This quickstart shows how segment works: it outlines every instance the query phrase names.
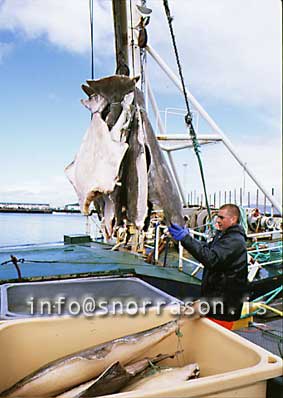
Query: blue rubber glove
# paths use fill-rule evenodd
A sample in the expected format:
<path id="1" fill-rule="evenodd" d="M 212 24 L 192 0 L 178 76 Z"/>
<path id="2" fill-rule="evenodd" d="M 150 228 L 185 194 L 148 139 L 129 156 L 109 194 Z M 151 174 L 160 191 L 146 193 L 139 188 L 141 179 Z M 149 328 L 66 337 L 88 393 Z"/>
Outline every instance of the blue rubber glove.
<path id="1" fill-rule="evenodd" d="M 176 241 L 180 241 L 184 239 L 188 234 L 189 236 L 189 230 L 186 228 L 182 227 L 177 224 L 171 224 L 171 225 L 168 229 L 171 235 Z"/>

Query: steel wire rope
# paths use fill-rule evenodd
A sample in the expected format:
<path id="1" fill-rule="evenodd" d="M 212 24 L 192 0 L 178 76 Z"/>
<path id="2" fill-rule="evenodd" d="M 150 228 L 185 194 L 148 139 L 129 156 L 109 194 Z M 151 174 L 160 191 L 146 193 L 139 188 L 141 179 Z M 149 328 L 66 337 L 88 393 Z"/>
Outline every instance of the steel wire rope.
<path id="1" fill-rule="evenodd" d="M 94 80 L 94 43 L 93 36 L 94 38 L 93 31 L 93 0 L 89 0 L 89 13 L 90 31 L 90 36 L 91 54 L 91 79 Z M 89 215 L 87 215 L 86 218 L 86 233 L 88 228 L 89 222 Z M 92 112 L 90 117 L 91 119 L 92 121 L 93 116 Z"/>
<path id="2" fill-rule="evenodd" d="M 187 114 L 185 117 L 185 123 L 189 129 L 190 135 L 192 140 L 195 153 L 196 154 L 200 171 L 201 177 L 205 198 L 206 205 L 209 219 L 210 223 L 209 227 L 212 229 L 212 220 L 210 208 L 208 200 L 205 179 L 203 167 L 202 162 L 200 155 L 200 147 L 192 122 L 192 117 L 188 98 L 183 75 L 182 68 L 180 60 L 177 46 L 174 32 L 172 23 L 173 19 L 171 15 L 168 0 L 163 0 L 163 3 L 168 22 L 169 27 L 173 46 L 174 50 L 180 78 L 186 106 Z"/>
<path id="3" fill-rule="evenodd" d="M 94 77 L 94 42 L 93 37 L 94 39 L 93 30 L 93 0 L 89 0 L 89 9 L 90 27 L 90 35 L 91 53 L 91 78 L 93 81 Z"/>

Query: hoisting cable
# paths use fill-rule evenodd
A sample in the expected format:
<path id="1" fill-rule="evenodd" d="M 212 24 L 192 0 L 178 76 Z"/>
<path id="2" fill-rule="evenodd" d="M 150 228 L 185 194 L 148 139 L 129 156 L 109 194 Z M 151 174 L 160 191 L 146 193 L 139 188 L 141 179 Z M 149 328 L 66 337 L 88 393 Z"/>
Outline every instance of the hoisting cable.
<path id="1" fill-rule="evenodd" d="M 90 35 L 91 53 L 91 80 L 94 80 L 94 45 L 93 22 L 93 0 L 89 0 L 89 9 L 90 27 Z M 90 224 L 89 223 L 89 215 L 87 215 L 86 218 L 86 225 Z M 90 118 L 92 121 L 93 115 L 93 113 L 92 112 Z"/>
<path id="2" fill-rule="evenodd" d="M 193 145 L 194 149 L 198 162 L 201 175 L 202 183 L 204 192 L 207 211 L 210 224 L 209 227 L 212 228 L 212 220 L 210 208 L 208 200 L 207 192 L 206 187 L 203 167 L 200 155 L 200 146 L 198 142 L 197 138 L 192 122 L 192 118 L 186 89 L 181 65 L 179 56 L 175 37 L 172 23 L 173 19 L 171 15 L 169 7 L 168 0 L 163 0 L 164 7 L 168 22 L 172 41 L 173 45 L 180 78 L 182 86 L 186 107 L 187 113 L 185 117 L 185 122 L 189 130 Z"/>
<path id="3" fill-rule="evenodd" d="M 93 0 L 89 0 L 89 8 L 90 26 L 90 33 L 91 51 L 91 78 L 93 81 L 94 77 L 94 42 L 93 37 L 94 39 L 93 30 Z"/>

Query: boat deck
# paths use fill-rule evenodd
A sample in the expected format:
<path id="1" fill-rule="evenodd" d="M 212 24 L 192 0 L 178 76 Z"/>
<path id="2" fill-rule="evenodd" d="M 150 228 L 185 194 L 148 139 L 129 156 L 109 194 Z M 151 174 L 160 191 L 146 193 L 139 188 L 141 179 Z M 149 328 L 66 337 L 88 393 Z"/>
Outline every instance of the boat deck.
<path id="1" fill-rule="evenodd" d="M 257 345 L 282 358 L 283 356 L 283 322 L 282 318 L 280 319 L 276 319 L 266 323 L 254 323 L 250 326 L 246 328 L 240 329 L 233 332 L 243 337 L 253 343 Z M 283 376 L 280 376 L 269 380 L 268 379 L 267 386 L 266 398 L 283 398 Z"/>
<path id="2" fill-rule="evenodd" d="M 277 319 L 266 323 L 253 323 L 250 327 L 241 329 L 235 331 L 235 333 L 260 346 L 278 356 L 283 357 L 283 319 Z"/>
<path id="3" fill-rule="evenodd" d="M 179 271 L 176 264 L 164 267 L 159 265 L 154 265 L 146 263 L 144 257 L 125 251 L 111 251 L 112 246 L 105 244 L 91 242 L 84 244 L 70 244 L 34 245 L 22 247 L 10 248 L 4 248 L 0 250 L 0 263 L 9 261 L 11 254 L 24 261 L 19 263 L 23 281 L 38 281 L 58 279 L 95 276 L 124 275 L 134 275 L 143 279 L 166 291 L 179 297 L 193 297 L 198 296 L 201 282 L 198 278 L 196 278 Z M 15 266 L 10 262 L 0 266 L 0 283 L 19 282 Z M 172 280 L 175 284 L 172 287 Z"/>

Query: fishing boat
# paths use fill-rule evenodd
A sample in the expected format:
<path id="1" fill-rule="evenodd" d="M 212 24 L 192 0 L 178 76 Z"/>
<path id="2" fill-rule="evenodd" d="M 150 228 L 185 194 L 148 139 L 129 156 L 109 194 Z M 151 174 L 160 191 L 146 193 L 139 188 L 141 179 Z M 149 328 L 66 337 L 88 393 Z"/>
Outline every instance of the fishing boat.
<path id="1" fill-rule="evenodd" d="M 18 341 L 26 341 L 33 331 L 34 341 L 13 349 L 22 360 L 15 376 L 9 376 L 15 364 L 9 360 L 10 353 L 6 348 L 1 351 L 0 365 L 10 364 L 0 378 L 1 391 L 7 388 L 48 362 L 90 345 L 96 328 L 96 344 L 159 325 L 169 319 L 169 308 L 187 299 L 193 301 L 200 296 L 202 265 L 176 245 L 167 234 L 164 218 L 168 212 L 166 201 L 152 205 L 152 214 L 144 214 L 143 224 L 148 215 L 148 225 L 146 230 L 132 219 L 110 231 L 105 206 L 102 210 L 97 197 L 85 195 L 82 210 L 87 207 L 85 235 L 65 235 L 64 242 L 39 245 L 26 245 L 0 248 L 0 347 L 8 347 L 7 338 L 15 324 L 13 337 Z M 112 0 L 116 54 L 116 74 L 110 78 L 122 76 L 132 79 L 140 75 L 140 80 L 134 84 L 144 95 L 144 109 L 152 108 L 159 131 L 156 137 L 160 149 L 168 153 L 170 183 L 179 196 L 182 212 L 180 217 L 185 218 L 192 234 L 202 240 L 211 238 L 213 217 L 221 203 L 217 206 L 215 196 L 209 199 L 205 187 L 205 178 L 203 173 L 204 194 L 199 204 L 192 196 L 187 200 L 173 161 L 172 152 L 185 148 L 194 149 L 202 169 L 199 147 L 212 143 L 223 144 L 251 178 L 273 207 L 269 214 L 255 212 L 256 208 L 243 209 L 243 224 L 247 226 L 248 245 L 250 261 L 249 278 L 251 285 L 251 299 L 277 289 L 282 285 L 282 228 L 281 207 L 262 185 L 236 152 L 231 142 L 189 91 L 184 88 L 182 76 L 178 77 L 149 44 L 147 29 L 151 12 L 145 2 Z M 266 379 L 281 375 L 280 358 L 252 346 L 203 318 L 198 324 L 188 320 L 183 330 L 187 342 L 184 346 L 184 362 L 193 357 L 202 364 L 203 380 L 188 387 L 186 383 L 168 389 L 166 393 L 176 396 L 209 396 L 220 393 L 247 394 L 251 396 L 265 397 Z M 60 295 L 83 303 L 86 297 L 123 298 L 123 306 L 130 297 L 138 301 L 145 297 L 152 300 L 150 312 L 151 316 L 145 319 L 140 314 L 131 322 L 118 316 L 115 329 L 111 317 L 94 320 L 73 317 L 58 319 L 57 315 L 66 315 Z M 184 134 L 168 134 L 165 130 L 150 83 L 147 61 L 148 55 L 154 60 L 182 93 L 186 93 L 189 104 Z M 189 118 L 191 108 L 207 121 L 212 130 L 213 134 L 199 134 L 193 127 Z M 36 299 L 45 297 L 54 300 L 46 312 L 39 313 L 33 311 Z M 83 87 L 88 97 L 83 103 L 89 108 L 97 85 L 93 88 L 94 75 Z M 167 311 L 158 319 L 152 315 L 157 299 L 163 300 Z M 117 98 L 111 99 L 108 122 L 113 128 L 116 122 L 111 119 L 116 113 Z M 177 342 L 171 337 L 151 351 L 154 355 Z M 40 354 L 31 364 L 26 353 L 35 349 Z M 230 363 L 224 349 L 225 345 L 231 347 L 234 363 Z M 53 350 L 42 351 L 42 342 L 49 340 Z M 150 391 L 150 396 L 164 396 L 164 390 L 156 389 Z M 147 397 L 148 393 L 142 392 L 125 395 Z M 171 28 L 172 17 L 167 7 L 168 24 Z M 122 187 L 126 180 L 126 171 L 120 178 Z M 112 96 L 115 90 L 111 85 L 107 88 Z M 84 337 L 78 344 L 77 337 L 78 333 Z M 205 365 L 209 345 L 209 363 Z M 198 350 L 198 336 L 203 344 Z M 219 355 L 221 365 L 214 359 Z M 250 383 L 251 372 L 255 383 Z M 97 314 L 91 306 L 92 316 Z M 90 123 L 96 123 L 96 115 Z M 57 307 L 52 310 L 55 299 Z M 71 172 L 70 180 L 75 183 Z"/>

